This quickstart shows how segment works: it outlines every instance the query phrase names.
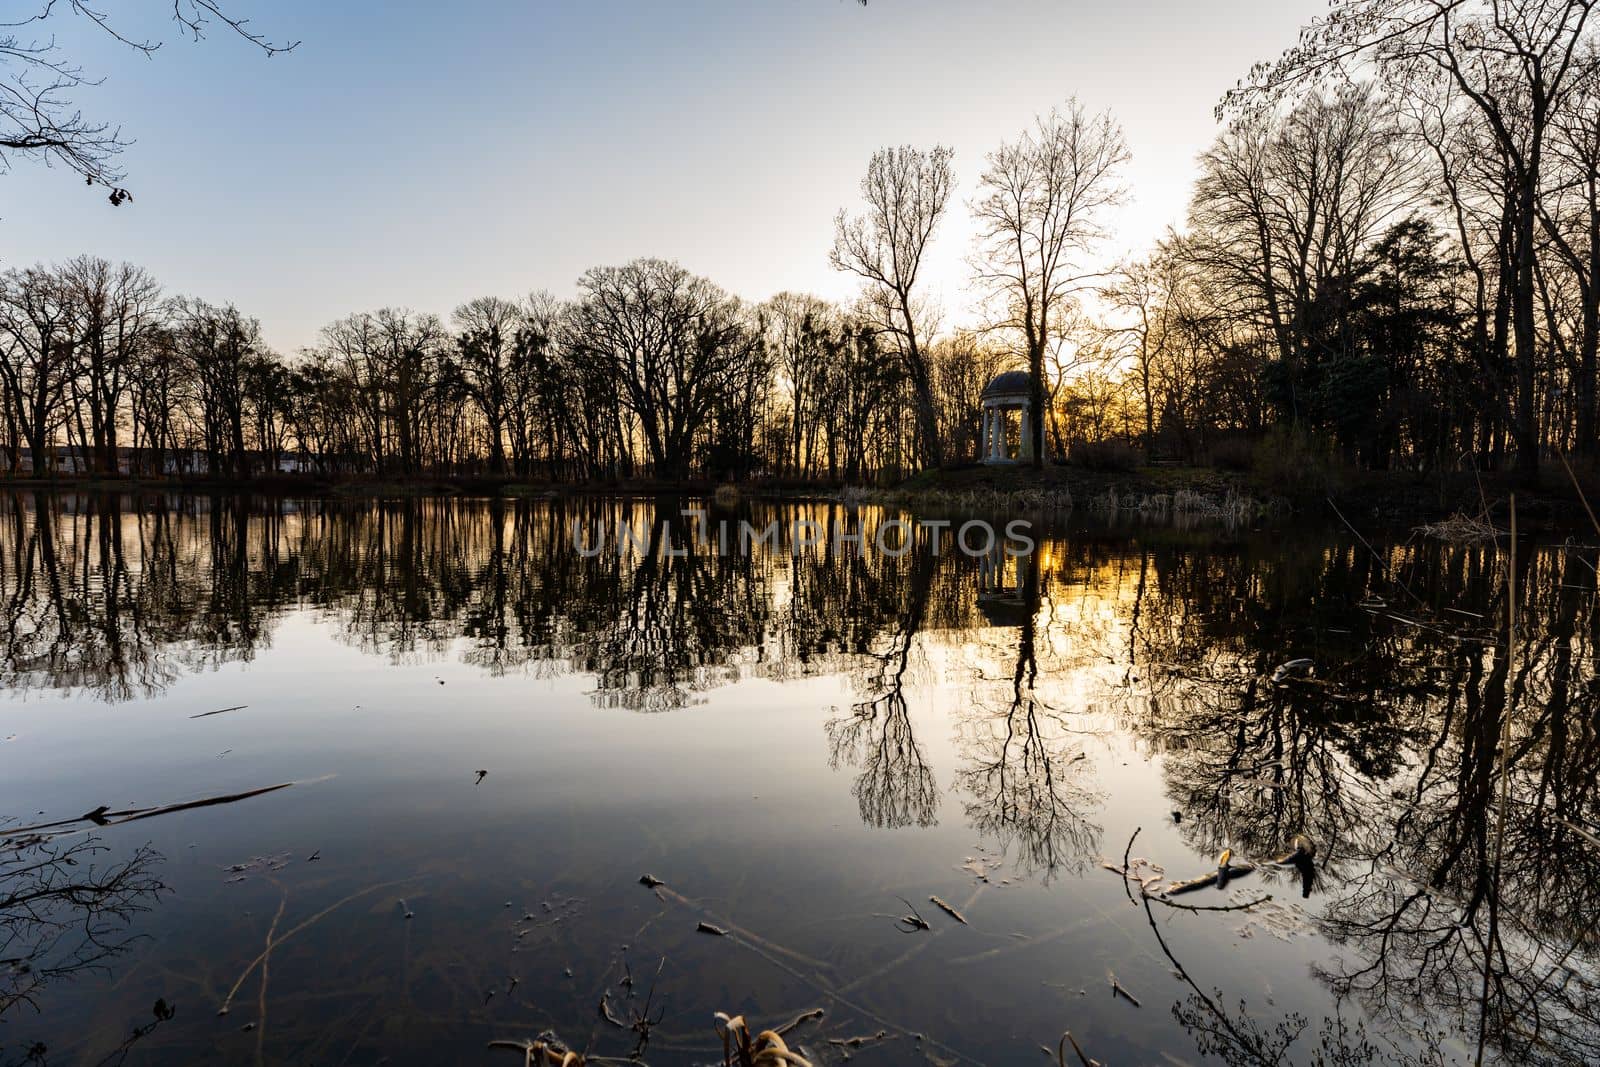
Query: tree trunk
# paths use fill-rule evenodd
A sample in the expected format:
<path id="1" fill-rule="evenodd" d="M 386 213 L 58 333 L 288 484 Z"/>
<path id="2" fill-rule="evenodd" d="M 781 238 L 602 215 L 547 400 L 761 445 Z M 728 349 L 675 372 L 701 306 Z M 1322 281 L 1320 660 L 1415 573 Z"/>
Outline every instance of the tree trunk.
<path id="1" fill-rule="evenodd" d="M 1516 468 L 1519 475 L 1531 482 L 1538 474 L 1540 437 L 1537 399 L 1535 395 L 1535 347 L 1536 335 L 1534 260 L 1535 193 L 1536 173 L 1531 167 L 1518 192 L 1518 212 L 1516 220 L 1516 282 L 1513 289 L 1513 332 L 1516 351 L 1516 370 L 1517 390 L 1514 435 L 1518 454 Z"/>

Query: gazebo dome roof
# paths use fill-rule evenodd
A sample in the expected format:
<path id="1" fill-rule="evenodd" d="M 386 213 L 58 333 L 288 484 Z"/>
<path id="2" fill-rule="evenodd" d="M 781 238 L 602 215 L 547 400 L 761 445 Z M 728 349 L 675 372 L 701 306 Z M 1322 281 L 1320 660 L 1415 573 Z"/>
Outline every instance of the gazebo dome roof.
<path id="1" fill-rule="evenodd" d="M 995 376 L 984 389 L 981 395 L 982 399 L 989 399 L 1004 396 L 1026 396 L 1031 384 L 1031 376 L 1027 371 L 1019 370 L 1004 371 Z"/>

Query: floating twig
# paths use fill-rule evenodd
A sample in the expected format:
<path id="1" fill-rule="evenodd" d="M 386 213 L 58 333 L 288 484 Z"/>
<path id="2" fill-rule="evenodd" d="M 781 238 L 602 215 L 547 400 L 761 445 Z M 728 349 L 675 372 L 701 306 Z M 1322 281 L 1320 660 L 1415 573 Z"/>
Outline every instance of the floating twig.
<path id="1" fill-rule="evenodd" d="M 910 911 L 910 913 L 898 919 L 896 924 L 901 926 L 904 932 L 914 932 L 931 930 L 931 926 L 911 903 L 903 897 L 899 897 Z"/>
<path id="2" fill-rule="evenodd" d="M 892 1036 L 885 1030 L 880 1030 L 872 1035 L 861 1035 L 845 1038 L 829 1038 L 828 1043 L 837 1047 L 857 1049 L 889 1040 Z"/>
<path id="3" fill-rule="evenodd" d="M 266 959 L 270 951 L 341 906 L 383 888 L 416 880 L 412 877 L 380 883 L 359 890 L 331 904 L 273 940 L 270 948 L 264 950 L 247 965 L 226 996 L 217 1014 L 226 1015 L 232 1000 L 244 982 Z"/>
<path id="4" fill-rule="evenodd" d="M 1162 897 L 1144 894 L 1147 898 L 1171 908 L 1193 912 L 1224 912 L 1247 911 L 1275 899 L 1270 893 L 1253 900 L 1236 904 L 1211 906 L 1203 905 L 1193 905 L 1166 899 Z"/>
<path id="5" fill-rule="evenodd" d="M 0 840 L 43 829 L 70 826 L 84 821 L 100 827 L 116 825 L 197 808 L 232 803 L 288 788 L 297 783 L 288 782 L 238 793 L 150 808 L 113 810 L 104 804 L 76 818 L 7 829 L 0 832 Z"/>
<path id="6" fill-rule="evenodd" d="M 652 889 L 665 884 L 664 881 L 648 873 L 644 873 L 639 879 L 639 883 L 647 887 Z"/>
<path id="7" fill-rule="evenodd" d="M 943 910 L 954 919 L 963 925 L 967 925 L 968 923 L 964 916 L 954 907 L 935 895 L 929 897 L 929 901 Z"/>
<path id="8" fill-rule="evenodd" d="M 781 1036 L 785 1035 L 805 1023 L 823 1018 L 825 1014 L 825 1009 L 818 1007 L 801 1013 L 788 1023 L 776 1028 L 775 1032 Z"/>
<path id="9" fill-rule="evenodd" d="M 1132 886 L 1138 886 L 1140 899 L 1146 902 L 1153 901 L 1172 908 L 1194 912 L 1228 912 L 1249 910 L 1273 899 L 1270 894 L 1239 904 L 1212 906 L 1184 904 L 1150 893 L 1147 882 L 1133 876 L 1130 856 L 1132 844 L 1141 830 L 1136 827 L 1125 849 L 1123 865 L 1120 869 L 1108 862 L 1100 864 L 1103 868 L 1121 876 L 1130 901 L 1135 903 L 1132 891 Z M 1213 874 L 1174 884 L 1165 893 L 1184 892 L 1217 884 L 1218 875 Z M 1312 855 L 1316 847 L 1306 838 L 1296 836 L 1296 851 L 1282 861 L 1302 856 L 1302 839 Z M 1249 865 L 1229 866 L 1230 875 L 1246 873 L 1254 867 Z M 1224 864 L 1231 853 L 1224 852 Z"/>
<path id="10" fill-rule="evenodd" d="M 703 920 L 698 923 L 696 931 L 716 936 L 727 936 L 728 931 Z"/>
<path id="11" fill-rule="evenodd" d="M 1142 1003 L 1121 984 L 1113 973 L 1108 972 L 1108 977 L 1110 985 L 1114 998 L 1119 995 L 1126 999 L 1136 1007 L 1141 1007 Z"/>
<path id="12" fill-rule="evenodd" d="M 710 911 L 696 901 L 663 884 L 655 888 L 656 896 L 665 902 L 675 903 L 700 913 L 708 919 L 715 919 L 719 925 L 713 925 L 703 919 L 699 928 L 705 932 L 723 935 L 737 935 L 740 942 L 755 949 L 784 956 L 808 968 L 825 969 L 828 964 L 771 941 L 748 929 Z M 704 930 L 708 925 L 712 929 Z"/>
<path id="13" fill-rule="evenodd" d="M 1220 864 L 1215 872 L 1195 878 L 1173 883 L 1166 888 L 1166 894 L 1173 895 L 1186 893 L 1213 886 L 1222 887 L 1228 880 L 1252 873 L 1256 869 L 1254 864 L 1248 863 L 1234 864 L 1226 862 Z"/>
<path id="14" fill-rule="evenodd" d="M 1132 879 L 1130 858 L 1132 845 L 1143 827 L 1136 827 L 1129 839 L 1124 851 L 1123 866 L 1121 871 L 1124 881 L 1124 889 L 1131 904 L 1133 901 L 1130 883 Z M 1143 892 L 1143 883 L 1141 882 L 1141 892 Z"/>
<path id="15" fill-rule="evenodd" d="M 239 710 L 243 710 L 249 707 L 248 705 L 239 705 L 189 716 L 190 719 L 196 719 L 218 715 Z"/>
<path id="16" fill-rule="evenodd" d="M 1091 1059 L 1085 1054 L 1070 1031 L 1065 1031 L 1059 1041 L 1057 1051 L 1058 1067 L 1066 1067 L 1064 1053 L 1066 1045 L 1070 1043 L 1083 1067 L 1103 1067 L 1100 1061 Z"/>

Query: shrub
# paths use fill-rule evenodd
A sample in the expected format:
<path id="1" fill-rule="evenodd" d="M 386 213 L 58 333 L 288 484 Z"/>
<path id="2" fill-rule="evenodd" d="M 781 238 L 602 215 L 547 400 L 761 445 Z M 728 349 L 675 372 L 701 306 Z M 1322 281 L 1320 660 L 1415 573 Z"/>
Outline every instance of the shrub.
<path id="1" fill-rule="evenodd" d="M 1264 487 L 1287 496 L 1319 495 L 1336 491 L 1344 484 L 1348 472 L 1331 443 L 1326 438 L 1300 427 L 1278 426 L 1271 430 L 1254 448 L 1253 467 L 1256 480 Z"/>
<path id="2" fill-rule="evenodd" d="M 1209 448 L 1209 464 L 1218 469 L 1236 472 L 1243 472 L 1251 470 L 1254 464 L 1255 444 L 1244 438 L 1234 437 L 1219 441 Z"/>
<path id="3" fill-rule="evenodd" d="M 1142 463 L 1142 456 L 1139 450 L 1125 440 L 1111 439 L 1097 442 L 1081 441 L 1074 442 L 1069 452 L 1069 462 L 1073 465 L 1092 470 L 1125 472 L 1135 470 Z"/>

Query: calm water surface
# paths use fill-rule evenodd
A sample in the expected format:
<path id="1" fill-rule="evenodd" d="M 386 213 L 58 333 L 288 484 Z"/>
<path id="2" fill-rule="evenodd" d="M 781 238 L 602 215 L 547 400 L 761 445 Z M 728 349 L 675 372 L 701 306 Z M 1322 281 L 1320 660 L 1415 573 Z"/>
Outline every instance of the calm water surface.
<path id="1" fill-rule="evenodd" d="M 1600 913 L 1600 815 L 1594 547 L 1523 543 L 1517 560 L 1524 642 L 1507 656 L 1503 555 L 1488 547 L 1286 533 L 1067 528 L 997 570 L 926 542 L 900 558 L 789 546 L 725 556 L 696 543 L 676 501 L 309 502 L 24 495 L 0 497 L 0 817 L 0 1064 L 414 1064 L 522 1062 L 487 1043 L 553 1033 L 572 1047 L 659 1064 L 722 1062 L 712 1013 L 745 1014 L 759 1029 L 825 1008 L 789 1035 L 817 1063 L 1042 1063 L 1066 1028 L 1102 1064 L 1472 1063 L 1485 1033 L 1485 1062 L 1600 1063 L 1595 927 Z M 1147 902 L 1113 870 L 1124 862 L 1154 890 L 1216 870 L 1220 851 L 1260 864 L 1287 853 L 1298 833 L 1316 843 L 1315 869 L 1274 866 L 1173 899 L 1208 911 Z M 580 555 L 570 525 L 624 519 L 668 530 L 683 555 Z M 806 518 L 873 530 L 881 511 L 748 506 L 730 521 Z M 1505 831 L 1495 892 L 1502 710 L 1512 703 Z M 286 784 L 276 792 L 137 818 L 127 814 Z M 1303 656 L 1311 674 L 1275 671 Z"/>

